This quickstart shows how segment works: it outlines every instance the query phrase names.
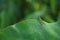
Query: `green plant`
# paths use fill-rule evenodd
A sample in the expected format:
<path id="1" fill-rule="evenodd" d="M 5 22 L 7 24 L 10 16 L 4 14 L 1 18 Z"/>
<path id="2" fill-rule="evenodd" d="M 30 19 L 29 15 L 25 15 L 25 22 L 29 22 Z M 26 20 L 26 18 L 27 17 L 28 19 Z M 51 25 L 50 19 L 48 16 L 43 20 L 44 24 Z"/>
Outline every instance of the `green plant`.
<path id="1" fill-rule="evenodd" d="M 42 0 L 0 0 L 0 6 L 1 4 L 0 11 L 1 9 L 0 14 L 0 40 L 60 40 L 60 11 L 59 13 L 60 9 L 59 7 L 60 7 L 59 1 L 60 2 L 59 0 L 45 0 L 46 1 Z M 58 1 L 58 3 L 56 2 Z"/>

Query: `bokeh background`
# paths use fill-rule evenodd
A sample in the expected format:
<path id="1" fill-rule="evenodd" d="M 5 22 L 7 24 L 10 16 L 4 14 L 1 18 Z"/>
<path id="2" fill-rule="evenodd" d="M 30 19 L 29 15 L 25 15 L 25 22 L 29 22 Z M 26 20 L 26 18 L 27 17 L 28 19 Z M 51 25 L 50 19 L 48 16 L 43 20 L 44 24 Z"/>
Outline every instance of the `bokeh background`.
<path id="1" fill-rule="evenodd" d="M 0 0 L 0 40 L 60 40 L 60 0 Z"/>

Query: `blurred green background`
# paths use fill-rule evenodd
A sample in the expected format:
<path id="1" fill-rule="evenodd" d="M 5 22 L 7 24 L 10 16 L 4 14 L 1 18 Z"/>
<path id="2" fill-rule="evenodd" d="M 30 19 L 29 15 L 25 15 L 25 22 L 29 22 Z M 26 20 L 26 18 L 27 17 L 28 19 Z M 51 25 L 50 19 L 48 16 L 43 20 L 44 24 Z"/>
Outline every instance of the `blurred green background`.
<path id="1" fill-rule="evenodd" d="M 0 40 L 60 40 L 60 0 L 0 0 Z"/>

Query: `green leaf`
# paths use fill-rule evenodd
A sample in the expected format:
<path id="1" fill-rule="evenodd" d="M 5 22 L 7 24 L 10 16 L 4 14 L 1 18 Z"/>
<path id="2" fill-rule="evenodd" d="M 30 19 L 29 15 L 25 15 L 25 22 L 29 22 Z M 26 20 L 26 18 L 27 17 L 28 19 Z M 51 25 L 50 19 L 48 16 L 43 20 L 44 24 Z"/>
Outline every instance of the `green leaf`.
<path id="1" fill-rule="evenodd" d="M 50 3 L 53 14 L 54 13 L 56 12 L 57 2 L 56 0 L 50 0 Z"/>
<path id="2" fill-rule="evenodd" d="M 60 40 L 60 31 L 59 33 L 60 29 L 59 26 L 55 23 L 51 23 L 51 24 L 44 22 L 44 24 L 41 24 L 41 21 L 39 24 L 39 21 L 35 19 L 27 19 L 29 20 L 25 20 L 16 24 L 10 26 L 0 31 L 0 40 Z M 57 26 L 57 27 L 56 28 L 56 26 Z"/>

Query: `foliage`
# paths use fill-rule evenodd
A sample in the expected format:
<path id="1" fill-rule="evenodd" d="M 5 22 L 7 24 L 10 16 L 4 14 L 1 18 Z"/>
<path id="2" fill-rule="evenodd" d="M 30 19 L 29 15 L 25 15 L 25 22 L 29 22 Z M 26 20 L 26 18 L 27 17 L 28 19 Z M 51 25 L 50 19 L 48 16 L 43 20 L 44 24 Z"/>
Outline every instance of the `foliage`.
<path id="1" fill-rule="evenodd" d="M 59 4 L 60 1 L 58 0 L 0 0 L 0 40 L 60 40 L 60 11 L 59 13 L 60 9 L 60 2 Z"/>

